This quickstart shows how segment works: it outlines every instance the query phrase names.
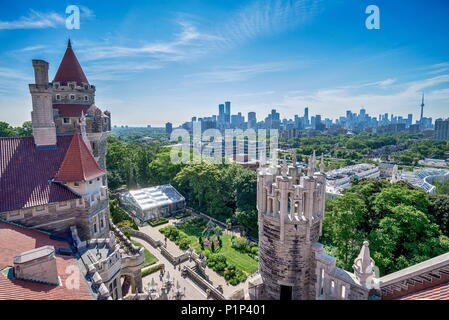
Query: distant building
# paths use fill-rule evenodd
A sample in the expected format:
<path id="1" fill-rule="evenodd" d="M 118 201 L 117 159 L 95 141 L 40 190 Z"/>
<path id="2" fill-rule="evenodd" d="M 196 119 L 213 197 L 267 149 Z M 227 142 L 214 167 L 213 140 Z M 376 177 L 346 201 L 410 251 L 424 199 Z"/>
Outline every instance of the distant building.
<path id="1" fill-rule="evenodd" d="M 422 169 L 415 169 L 412 171 L 402 171 L 400 174 L 400 180 L 406 181 L 412 185 L 416 187 L 420 188 L 431 194 L 435 193 L 435 189 L 436 189 L 434 185 L 435 181 L 449 181 L 449 169 L 424 168 Z"/>
<path id="2" fill-rule="evenodd" d="M 361 179 L 364 178 L 380 178 L 380 172 L 379 167 L 373 164 L 362 163 L 330 171 L 326 173 L 326 190 L 328 194 L 339 194 L 343 190 L 347 188 L 351 187 L 351 178 L 357 178 Z"/>
<path id="3" fill-rule="evenodd" d="M 172 131 L 172 123 L 168 122 L 165 124 L 165 128 L 166 134 L 170 135 Z"/>
<path id="4" fill-rule="evenodd" d="M 169 216 L 173 214 L 185 210 L 185 198 L 170 184 L 151 187 L 130 191 L 120 195 L 120 202 L 125 207 L 137 218 L 142 221 L 146 221 L 163 216 Z"/>
<path id="5" fill-rule="evenodd" d="M 440 140 L 449 140 L 449 118 L 445 120 L 439 119 L 435 121 L 435 131 L 434 135 L 435 139 Z"/>

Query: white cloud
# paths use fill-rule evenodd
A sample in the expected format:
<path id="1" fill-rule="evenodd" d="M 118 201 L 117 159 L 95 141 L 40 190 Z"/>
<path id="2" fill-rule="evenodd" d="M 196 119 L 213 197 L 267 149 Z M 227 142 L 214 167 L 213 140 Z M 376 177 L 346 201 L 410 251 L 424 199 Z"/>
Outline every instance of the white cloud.
<path id="1" fill-rule="evenodd" d="M 162 61 L 176 61 L 184 58 L 193 52 L 203 52 L 199 45 L 209 42 L 218 40 L 218 37 L 204 33 L 199 32 L 197 28 L 189 22 L 183 21 L 178 21 L 181 31 L 175 34 L 173 40 L 169 41 L 162 41 L 149 43 L 139 47 L 117 46 L 109 46 L 107 45 L 90 47 L 79 51 L 87 53 L 86 58 L 92 60 L 126 57 L 148 57 Z"/>
<path id="2" fill-rule="evenodd" d="M 28 16 L 23 16 L 16 20 L 10 21 L 0 21 L 0 29 L 10 29 L 8 30 L 17 29 L 31 29 L 54 28 L 63 25 L 65 22 L 65 17 L 59 14 L 52 12 L 44 13 L 40 12 L 30 9 Z"/>
<path id="3" fill-rule="evenodd" d="M 217 24 L 215 33 L 223 40 L 222 44 L 230 46 L 258 37 L 284 31 L 305 23 L 315 16 L 319 10 L 321 0 L 263 0 L 259 1 L 255 1 L 239 10 L 225 21 L 221 21 Z"/>
<path id="4" fill-rule="evenodd" d="M 343 114 L 345 110 L 357 110 L 362 107 L 372 112 L 376 110 L 372 116 L 377 116 L 377 114 L 390 113 L 406 115 L 409 113 L 413 113 L 417 114 L 422 92 L 425 91 L 426 101 L 426 112 L 441 116 L 449 102 L 449 88 L 437 89 L 434 87 L 449 83 L 449 74 L 406 83 L 394 86 L 395 92 L 367 93 L 362 92 L 358 89 L 365 87 L 367 84 L 356 85 L 349 87 L 324 88 L 308 93 L 302 91 L 290 92 L 274 104 L 279 106 L 280 111 L 289 114 L 294 110 L 300 110 L 306 106 L 310 107 L 312 113 L 335 118 Z M 390 83 L 391 81 L 384 80 L 376 83 Z"/>
<path id="5" fill-rule="evenodd" d="M 301 67 L 299 65 L 295 65 L 291 63 L 279 62 L 271 62 L 267 63 L 262 63 L 249 65 L 229 66 L 214 69 L 213 71 L 202 72 L 191 74 L 185 77 L 189 79 L 188 83 L 216 83 L 235 82 L 244 81 L 264 73 L 280 72 L 290 70 Z"/>
<path id="6" fill-rule="evenodd" d="M 64 15 L 53 12 L 41 12 L 31 9 L 30 9 L 27 16 L 23 16 L 16 20 L 8 21 L 0 21 L 0 29 L 6 30 L 23 29 L 36 29 L 53 28 L 65 26 L 66 15 Z M 95 15 L 92 10 L 85 6 L 79 6 L 80 12 L 80 19 L 85 19 L 89 20 L 95 18 Z"/>

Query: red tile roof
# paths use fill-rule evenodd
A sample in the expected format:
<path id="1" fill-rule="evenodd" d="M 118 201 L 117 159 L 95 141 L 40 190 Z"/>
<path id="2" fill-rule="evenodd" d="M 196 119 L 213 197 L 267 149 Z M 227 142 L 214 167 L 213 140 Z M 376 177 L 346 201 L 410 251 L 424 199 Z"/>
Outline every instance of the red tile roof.
<path id="1" fill-rule="evenodd" d="M 397 299 L 400 300 L 449 300 L 449 282 L 447 282 L 433 287 L 428 288 L 412 293 L 403 296 Z"/>
<path id="2" fill-rule="evenodd" d="M 22 137 L 0 138 L 0 212 L 9 211 L 72 199 L 79 198 L 78 196 L 62 185 L 50 181 L 56 174 L 63 160 L 72 138 L 72 136 L 57 136 L 57 149 L 40 150 L 36 149 L 33 137 Z"/>
<path id="3" fill-rule="evenodd" d="M 83 71 L 81 66 L 78 61 L 73 50 L 72 49 L 70 40 L 69 40 L 67 49 L 60 64 L 57 72 L 53 81 L 65 82 L 74 81 L 78 83 L 89 83 Z"/>
<path id="4" fill-rule="evenodd" d="M 93 179 L 106 173 L 99 166 L 83 140 L 80 133 L 74 134 L 71 142 L 60 168 L 55 176 L 55 180 L 63 182 L 85 181 Z"/>
<path id="5" fill-rule="evenodd" d="M 66 281 L 70 275 L 74 275 L 74 271 L 69 268 L 70 272 L 66 272 L 66 268 L 70 266 L 76 266 L 75 272 L 79 269 L 77 260 L 70 256 L 64 256 L 56 255 L 56 261 L 58 274 L 61 280 L 62 286 L 57 286 L 22 280 L 10 280 L 4 274 L 0 273 L 0 300 L 91 300 L 93 299 L 83 275 L 80 273 L 79 287 L 70 289 L 66 285 Z M 66 248 L 70 245 L 61 241 L 51 240 L 48 235 L 37 231 L 22 228 L 0 221 L 0 270 L 13 265 L 13 258 L 20 253 L 46 245 L 51 245 L 56 248 Z"/>
<path id="6" fill-rule="evenodd" d="M 90 109 L 92 105 L 91 104 L 87 105 L 83 104 L 53 104 L 53 108 L 58 110 L 60 116 L 63 117 L 81 117 L 82 113 L 86 114 L 88 109 Z"/>

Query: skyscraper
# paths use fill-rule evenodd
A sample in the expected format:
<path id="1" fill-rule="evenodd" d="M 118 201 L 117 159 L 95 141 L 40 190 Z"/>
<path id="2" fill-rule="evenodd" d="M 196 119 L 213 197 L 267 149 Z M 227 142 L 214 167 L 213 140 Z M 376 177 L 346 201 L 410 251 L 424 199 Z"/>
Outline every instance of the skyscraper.
<path id="1" fill-rule="evenodd" d="M 231 102 L 227 101 L 225 103 L 225 121 L 226 123 L 230 123 L 231 115 L 230 117 L 231 113 Z"/>
<path id="2" fill-rule="evenodd" d="M 309 110 L 307 106 L 304 110 L 304 124 L 306 128 L 309 124 L 309 116 L 308 112 Z"/>
<path id="3" fill-rule="evenodd" d="M 171 134 L 172 130 L 172 123 L 168 122 L 165 124 L 165 128 L 166 134 Z"/>
<path id="4" fill-rule="evenodd" d="M 225 122 L 225 114 L 224 110 L 225 106 L 224 104 L 219 104 L 219 110 L 218 121 L 220 128 Z"/>
<path id="5" fill-rule="evenodd" d="M 254 112 L 249 112 L 248 115 L 248 129 L 255 128 L 257 124 L 256 113 Z"/>

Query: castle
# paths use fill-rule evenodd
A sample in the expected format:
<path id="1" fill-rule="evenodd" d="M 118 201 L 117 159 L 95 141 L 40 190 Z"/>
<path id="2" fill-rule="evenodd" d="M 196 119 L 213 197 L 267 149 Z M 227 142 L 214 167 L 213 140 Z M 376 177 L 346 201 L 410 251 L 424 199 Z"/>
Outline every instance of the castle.
<path id="1" fill-rule="evenodd" d="M 336 259 L 325 252 L 322 244 L 318 242 L 321 235 L 325 208 L 325 191 L 326 177 L 323 156 L 318 166 L 315 152 L 309 159 L 306 172 L 302 173 L 301 169 L 297 167 L 295 158 L 292 166 L 288 166 L 285 160 L 280 167 L 275 159 L 270 166 L 259 168 L 257 180 L 257 200 L 259 235 L 259 272 L 249 280 L 245 299 L 302 300 L 342 300 L 391 299 L 408 300 L 425 299 L 429 300 L 448 299 L 449 275 L 449 252 L 379 278 L 375 273 L 375 261 L 370 257 L 369 243 L 365 241 L 353 265 L 353 273 L 336 267 Z"/>
<path id="2" fill-rule="evenodd" d="M 346 300 L 368 299 L 371 291 L 375 285 L 374 262 L 370 255 L 368 242 L 364 243 L 360 253 L 354 264 L 354 274 L 336 267 L 336 259 L 325 253 L 323 249 L 323 245 L 318 242 L 322 232 L 325 204 L 325 194 L 326 178 L 324 172 L 323 157 L 318 169 L 315 153 L 309 159 L 307 171 L 304 175 L 293 160 L 293 166 L 288 166 L 285 160 L 281 166 L 275 165 L 259 169 L 257 184 L 257 200 L 259 235 L 259 273 L 249 282 L 249 294 L 252 299 L 299 300 L 341 299 Z"/>
<path id="3" fill-rule="evenodd" d="M 0 249 L 0 271 L 12 268 L 6 281 L 0 274 L 0 282 L 7 282 L 8 286 L 27 287 L 31 282 L 55 286 L 64 276 L 59 255 L 62 251 L 71 256 L 87 283 L 85 297 L 101 299 L 118 299 L 122 298 L 121 279 L 131 283 L 133 292 L 142 290 L 140 270 L 144 259 L 143 248 L 137 248 L 115 227 L 110 219 L 105 159 L 106 153 L 106 139 L 111 130 L 110 113 L 95 106 L 95 86 L 89 83 L 76 57 L 69 39 L 67 48 L 53 81 L 48 81 L 49 62 L 41 60 L 32 60 L 36 82 L 29 85 L 32 102 L 32 137 L 0 138 L 0 241 L 3 245 Z M 36 238 L 34 244 L 26 241 L 30 238 Z M 72 289 L 69 295 L 74 294 L 73 298 L 79 298 Z"/>

